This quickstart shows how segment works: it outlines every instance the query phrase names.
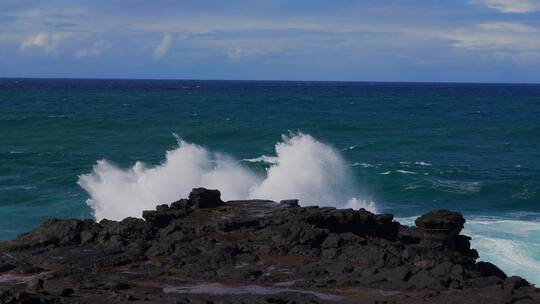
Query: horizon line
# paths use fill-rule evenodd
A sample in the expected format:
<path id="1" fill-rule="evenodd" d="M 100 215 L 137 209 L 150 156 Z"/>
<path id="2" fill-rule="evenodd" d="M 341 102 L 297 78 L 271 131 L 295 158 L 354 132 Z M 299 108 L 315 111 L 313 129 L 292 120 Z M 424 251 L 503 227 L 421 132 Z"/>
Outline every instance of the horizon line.
<path id="1" fill-rule="evenodd" d="M 198 81 L 249 82 L 309 82 L 332 83 L 381 83 L 396 84 L 400 83 L 421 84 L 466 84 L 489 85 L 540 85 L 540 82 L 496 82 L 456 81 L 414 81 L 406 80 L 402 81 L 396 80 L 306 80 L 284 79 L 233 79 L 193 78 L 143 78 L 129 77 L 125 78 L 119 77 L 105 77 L 101 78 L 89 77 L 48 77 L 4 76 L 0 76 L 0 80 L 10 79 L 17 80 L 115 80 L 148 81 Z"/>

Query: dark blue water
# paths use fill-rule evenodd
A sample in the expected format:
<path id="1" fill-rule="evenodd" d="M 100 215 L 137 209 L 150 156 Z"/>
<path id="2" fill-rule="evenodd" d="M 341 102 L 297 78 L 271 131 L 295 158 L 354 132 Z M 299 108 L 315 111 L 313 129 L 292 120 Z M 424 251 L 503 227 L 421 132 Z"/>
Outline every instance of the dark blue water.
<path id="1" fill-rule="evenodd" d="M 0 79 L 0 239 L 7 239 L 36 226 L 48 217 L 92 217 L 94 211 L 85 203 L 90 195 L 78 185 L 79 175 L 90 173 L 98 160 L 105 159 L 126 170 L 139 160 L 152 167 L 165 161 L 165 152 L 178 147 L 173 132 L 186 141 L 203 146 L 208 151 L 219 151 L 237 160 L 239 165 L 263 180 L 267 169 L 276 163 L 252 161 L 262 155 L 275 156 L 275 145 L 282 140 L 280 135 L 299 131 L 336 150 L 351 175 L 351 186 L 361 199 L 375 202 L 378 211 L 391 212 L 404 219 L 435 208 L 448 208 L 464 212 L 469 220 L 469 233 L 478 236 L 477 247 L 492 248 L 492 243 L 505 243 L 494 253 L 484 252 L 483 258 L 497 261 L 506 255 L 521 255 L 505 270 L 514 272 L 540 270 L 540 85 L 319 82 L 170 81 L 144 80 L 62 80 Z M 319 155 L 319 150 L 297 150 L 298 154 Z M 290 168 L 291 172 L 297 172 L 303 168 Z"/>

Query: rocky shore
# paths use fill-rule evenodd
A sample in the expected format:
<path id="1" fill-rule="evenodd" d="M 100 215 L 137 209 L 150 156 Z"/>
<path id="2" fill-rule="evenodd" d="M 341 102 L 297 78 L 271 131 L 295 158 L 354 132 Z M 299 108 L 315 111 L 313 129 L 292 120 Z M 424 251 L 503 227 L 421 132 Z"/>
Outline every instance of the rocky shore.
<path id="1" fill-rule="evenodd" d="M 108 303 L 137 302 L 154 303 L 428 303 L 540 303 L 540 291 L 521 277 L 509 277 L 495 265 L 477 261 L 478 253 L 470 247 L 470 238 L 460 234 L 465 221 L 461 214 L 445 210 L 436 210 L 423 215 L 416 220 L 416 227 L 402 226 L 389 214 L 373 214 L 364 210 L 340 209 L 321 207 L 300 207 L 295 199 L 276 202 L 260 200 L 222 202 L 219 190 L 193 189 L 188 198 L 143 213 L 143 219 L 127 218 L 119 222 L 106 220 L 97 223 L 92 220 L 48 220 L 37 229 L 21 235 L 14 240 L 0 243 L 0 303 Z"/>

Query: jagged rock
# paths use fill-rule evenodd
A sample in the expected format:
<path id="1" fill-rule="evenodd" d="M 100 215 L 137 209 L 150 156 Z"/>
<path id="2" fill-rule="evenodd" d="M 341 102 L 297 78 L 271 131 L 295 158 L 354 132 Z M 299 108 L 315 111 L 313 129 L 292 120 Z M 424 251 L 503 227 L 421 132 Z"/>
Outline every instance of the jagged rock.
<path id="1" fill-rule="evenodd" d="M 365 210 L 340 209 L 325 207 L 300 207 L 297 200 L 286 200 L 279 203 L 258 200 L 221 202 L 219 191 L 196 188 L 188 197 L 143 213 L 143 219 L 129 218 L 119 221 L 102 220 L 99 224 L 89 220 L 49 220 L 36 229 L 20 236 L 16 240 L 0 243 L 0 277 L 6 274 L 8 279 L 0 280 L 0 303 L 20 303 L 27 301 L 74 303 L 112 303 L 138 301 L 176 303 L 354 303 L 360 301 L 367 303 L 423 303 L 427 301 L 441 303 L 521 303 L 540 301 L 540 292 L 522 278 L 508 277 L 491 263 L 476 262 L 477 254 L 470 246 L 470 238 L 459 234 L 464 224 L 462 214 L 444 210 L 429 212 L 416 220 L 418 227 L 401 226 L 390 214 L 376 215 Z M 31 282 L 27 292 L 17 280 L 25 281 L 29 274 L 41 279 Z M 221 290 L 225 295 L 210 294 L 213 289 Z"/>

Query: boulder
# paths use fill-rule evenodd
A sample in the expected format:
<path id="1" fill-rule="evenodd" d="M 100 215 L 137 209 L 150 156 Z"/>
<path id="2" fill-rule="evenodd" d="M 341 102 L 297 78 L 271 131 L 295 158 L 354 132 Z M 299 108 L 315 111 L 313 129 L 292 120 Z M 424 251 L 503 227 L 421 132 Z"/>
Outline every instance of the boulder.
<path id="1" fill-rule="evenodd" d="M 290 199 L 286 200 L 282 200 L 280 201 L 280 205 L 286 208 L 293 208 L 300 207 L 299 204 L 299 200 L 297 199 Z"/>
<path id="2" fill-rule="evenodd" d="M 425 247 L 447 247 L 453 250 L 456 246 L 456 239 L 462 229 L 465 222 L 464 218 L 460 213 L 447 210 L 434 210 L 423 215 L 416 219 L 415 223 L 423 232 L 423 238 L 422 242 Z"/>
<path id="3" fill-rule="evenodd" d="M 211 190 L 203 188 L 194 188 L 189 195 L 189 202 L 192 207 L 200 209 L 203 208 L 215 208 L 220 206 L 224 204 L 220 197 L 220 190 Z"/>

